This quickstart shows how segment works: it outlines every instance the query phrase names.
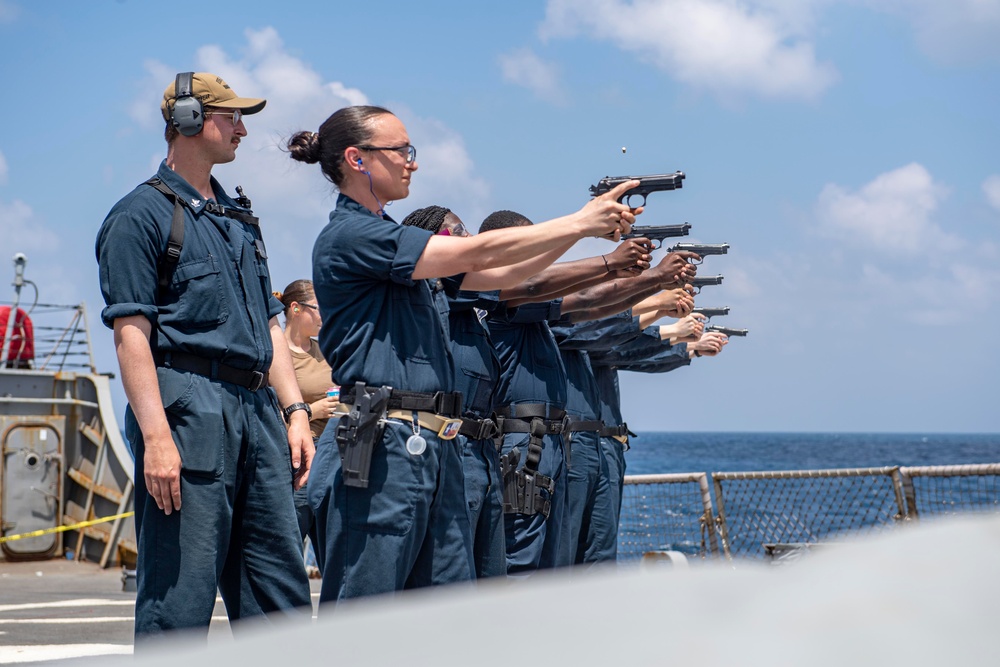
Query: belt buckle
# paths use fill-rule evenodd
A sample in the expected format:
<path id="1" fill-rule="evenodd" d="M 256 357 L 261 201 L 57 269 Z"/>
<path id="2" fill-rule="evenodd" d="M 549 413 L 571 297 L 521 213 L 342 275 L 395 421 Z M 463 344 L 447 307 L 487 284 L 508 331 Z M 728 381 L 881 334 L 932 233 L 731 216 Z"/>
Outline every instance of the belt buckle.
<path id="1" fill-rule="evenodd" d="M 443 440 L 452 440 L 459 434 L 462 424 L 462 420 L 460 419 L 450 418 L 445 420 L 438 432 L 438 437 Z"/>
<path id="2" fill-rule="evenodd" d="M 263 387 L 265 383 L 265 377 L 264 373 L 257 371 L 251 371 L 251 380 L 247 387 L 252 391 L 257 391 Z"/>

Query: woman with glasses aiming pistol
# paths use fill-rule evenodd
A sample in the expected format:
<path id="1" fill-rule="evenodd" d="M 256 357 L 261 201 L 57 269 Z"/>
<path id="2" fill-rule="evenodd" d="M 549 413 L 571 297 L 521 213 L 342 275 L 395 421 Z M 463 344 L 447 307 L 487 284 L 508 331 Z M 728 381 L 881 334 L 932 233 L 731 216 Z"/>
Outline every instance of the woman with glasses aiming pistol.
<path id="1" fill-rule="evenodd" d="M 405 125 L 388 110 L 373 105 L 340 108 L 315 131 L 298 132 L 287 142 L 293 160 L 319 164 L 323 173 L 339 190 L 336 206 L 313 248 L 313 287 L 323 323 L 318 342 L 332 369 L 332 382 L 341 386 L 341 417 L 330 422 L 319 440 L 308 493 L 320 533 L 317 548 L 323 574 L 321 602 L 473 579 L 472 538 L 466 506 L 461 452 L 454 438 L 461 424 L 462 398 L 454 389 L 454 362 L 448 345 L 446 292 L 460 290 L 492 290 L 512 286 L 547 266 L 580 238 L 617 237 L 631 228 L 635 213 L 615 199 L 636 183 L 630 182 L 590 201 L 576 213 L 541 224 L 470 237 L 434 235 L 420 228 L 400 226 L 384 212 L 389 202 L 406 198 L 418 164 Z"/>

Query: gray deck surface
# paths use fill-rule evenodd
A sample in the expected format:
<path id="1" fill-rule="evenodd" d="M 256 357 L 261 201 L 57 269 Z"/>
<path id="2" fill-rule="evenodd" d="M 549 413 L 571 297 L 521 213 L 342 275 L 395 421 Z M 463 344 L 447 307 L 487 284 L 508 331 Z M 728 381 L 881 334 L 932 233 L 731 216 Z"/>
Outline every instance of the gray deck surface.
<path id="1" fill-rule="evenodd" d="M 102 570 L 96 564 L 61 560 L 14 562 L 0 561 L 0 664 L 30 663 L 101 655 L 132 654 L 135 593 L 123 591 L 122 570 L 113 568 Z M 209 636 L 209 644 L 233 641 L 223 603 L 218 599 Z M 318 599 L 319 580 L 312 580 L 314 605 Z"/>

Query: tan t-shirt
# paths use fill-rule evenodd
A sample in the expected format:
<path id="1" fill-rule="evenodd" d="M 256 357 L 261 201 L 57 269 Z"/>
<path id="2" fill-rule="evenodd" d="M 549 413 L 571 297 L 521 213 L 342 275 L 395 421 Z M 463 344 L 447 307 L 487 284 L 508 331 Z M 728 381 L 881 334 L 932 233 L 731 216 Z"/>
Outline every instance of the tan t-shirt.
<path id="1" fill-rule="evenodd" d="M 316 340 L 310 338 L 310 347 L 307 353 L 290 350 L 293 361 L 294 372 L 304 401 L 310 404 L 324 397 L 328 389 L 334 385 L 331 375 L 331 368 L 324 358 Z M 318 438 L 325 428 L 328 418 L 310 420 L 310 427 L 313 438 Z"/>

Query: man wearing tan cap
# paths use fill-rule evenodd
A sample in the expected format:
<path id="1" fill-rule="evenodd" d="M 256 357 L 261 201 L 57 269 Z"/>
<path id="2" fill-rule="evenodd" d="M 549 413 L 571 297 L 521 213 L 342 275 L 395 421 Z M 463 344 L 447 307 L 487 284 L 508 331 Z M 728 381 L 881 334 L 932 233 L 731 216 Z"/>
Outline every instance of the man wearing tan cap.
<path id="1" fill-rule="evenodd" d="M 313 453 L 308 411 L 297 386 L 288 349 L 276 317 L 283 309 L 272 290 L 260 228 L 244 195 L 232 199 L 211 174 L 212 166 L 234 160 L 240 141 L 247 133 L 242 117 L 262 111 L 266 100 L 239 97 L 219 76 L 203 73 L 181 73 L 165 92 L 162 104 L 168 152 L 155 177 L 137 187 L 112 208 L 98 234 L 96 248 L 104 299 L 103 322 L 112 328 L 128 404 L 125 419 L 126 434 L 135 452 L 135 503 L 138 551 L 135 639 L 179 628 L 209 628 L 218 588 L 232 620 L 280 611 L 307 619 L 311 617 L 310 587 L 303 567 L 291 487 L 305 484 Z"/>

